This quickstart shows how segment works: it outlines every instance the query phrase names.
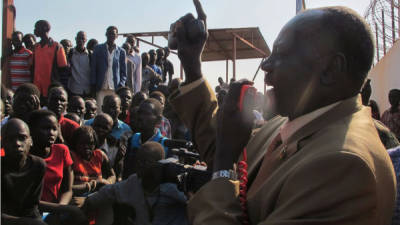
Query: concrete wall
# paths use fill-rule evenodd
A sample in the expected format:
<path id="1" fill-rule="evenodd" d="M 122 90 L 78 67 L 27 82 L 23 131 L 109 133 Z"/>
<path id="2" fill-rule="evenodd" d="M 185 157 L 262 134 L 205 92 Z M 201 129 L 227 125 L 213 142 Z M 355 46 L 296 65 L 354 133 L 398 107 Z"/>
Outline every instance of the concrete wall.
<path id="1" fill-rule="evenodd" d="M 400 40 L 397 40 L 391 49 L 387 53 L 371 70 L 368 76 L 371 80 L 372 92 L 371 99 L 375 100 L 378 104 L 380 109 L 381 115 L 387 108 L 391 107 L 388 101 L 388 94 L 390 90 L 395 88 L 400 89 Z"/>

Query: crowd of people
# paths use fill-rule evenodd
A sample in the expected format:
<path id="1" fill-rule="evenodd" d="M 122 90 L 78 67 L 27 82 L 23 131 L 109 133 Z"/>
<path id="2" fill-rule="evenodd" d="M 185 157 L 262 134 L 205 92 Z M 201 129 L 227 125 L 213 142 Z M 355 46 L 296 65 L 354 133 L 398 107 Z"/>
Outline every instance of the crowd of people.
<path id="1" fill-rule="evenodd" d="M 400 208 L 396 180 L 400 175 L 400 89 L 391 90 L 388 97 L 391 107 L 381 115 L 376 103 L 369 99 L 372 91 L 367 75 L 374 58 L 374 41 L 369 27 L 357 13 L 345 7 L 328 7 L 303 11 L 287 23 L 277 37 L 271 55 L 261 65 L 267 85 L 273 87 L 265 96 L 259 92 L 245 92 L 253 83 L 247 80 L 224 82 L 222 78 L 217 79 L 219 83 L 214 92 L 201 71 L 201 57 L 207 38 L 207 33 L 193 41 L 188 40 L 186 23 L 196 19 L 190 13 L 182 17 L 176 32 L 179 57 L 185 70 L 185 81 L 173 79 L 174 67 L 167 58 L 170 52 L 168 46 L 140 54 L 134 36 L 128 36 L 121 48 L 114 43 L 119 34 L 116 26 L 106 28 L 106 42 L 99 45 L 94 38 L 87 43 L 86 32 L 80 31 L 75 35 L 76 47 L 67 39 L 56 42 L 49 36 L 50 26 L 48 21 L 40 20 L 35 23 L 34 35 L 15 31 L 12 36 L 13 51 L 9 59 L 9 82 L 2 85 L 1 94 L 1 219 L 3 224 L 195 224 L 366 224 L 377 225 L 400 224 Z M 201 160 L 192 166 L 200 165 L 213 175 L 197 192 L 179 189 L 176 183 L 167 182 L 165 168 L 162 163 L 168 158 L 179 159 L 165 143 L 177 139 L 187 142 L 192 141 Z M 198 0 L 194 0 L 200 21 L 206 25 L 206 17 Z M 41 39 L 36 44 L 35 36 Z"/>

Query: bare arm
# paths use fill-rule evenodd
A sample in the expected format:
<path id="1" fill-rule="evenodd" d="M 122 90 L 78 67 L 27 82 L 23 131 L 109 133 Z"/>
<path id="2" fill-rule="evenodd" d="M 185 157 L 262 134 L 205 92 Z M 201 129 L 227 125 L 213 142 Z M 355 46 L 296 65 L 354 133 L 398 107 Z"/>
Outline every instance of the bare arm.
<path id="1" fill-rule="evenodd" d="M 71 201 L 73 192 L 72 189 L 73 181 L 74 177 L 73 172 L 71 166 L 69 166 L 65 168 L 64 167 L 63 178 L 60 189 L 60 197 L 59 204 L 66 205 Z"/>
<path id="2" fill-rule="evenodd" d="M 116 177 L 114 171 L 110 165 L 109 159 L 105 153 L 101 151 L 102 157 L 103 157 L 102 168 L 102 176 L 106 179 L 102 179 L 104 184 L 111 184 L 115 183 L 116 179 Z"/>

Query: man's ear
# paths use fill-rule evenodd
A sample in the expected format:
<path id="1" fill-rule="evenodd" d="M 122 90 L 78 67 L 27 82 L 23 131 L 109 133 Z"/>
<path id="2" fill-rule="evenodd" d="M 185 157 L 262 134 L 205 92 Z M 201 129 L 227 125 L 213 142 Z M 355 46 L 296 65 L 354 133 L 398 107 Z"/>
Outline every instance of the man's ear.
<path id="1" fill-rule="evenodd" d="M 320 77 L 320 81 L 322 85 L 326 86 L 330 86 L 334 84 L 339 80 L 341 75 L 346 74 L 348 69 L 346 57 L 342 53 L 338 52 L 334 56 L 329 58 L 328 60 L 327 67 L 323 73 L 321 73 Z"/>

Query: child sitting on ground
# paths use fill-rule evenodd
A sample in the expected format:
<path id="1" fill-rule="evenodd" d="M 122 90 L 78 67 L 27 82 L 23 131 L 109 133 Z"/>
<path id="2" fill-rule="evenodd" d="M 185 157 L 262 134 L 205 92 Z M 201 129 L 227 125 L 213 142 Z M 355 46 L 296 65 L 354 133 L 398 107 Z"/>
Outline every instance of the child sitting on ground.
<path id="1" fill-rule="evenodd" d="M 1 182 L 2 186 L 1 201 L 1 218 L 2 224 L 45 224 L 41 219 L 38 207 L 43 185 L 42 181 L 45 173 L 46 167 L 44 160 L 38 157 L 28 154 L 32 144 L 29 128 L 22 120 L 15 118 L 9 120 L 2 128 L 1 132 L 2 142 L 2 147 L 4 148 L 5 156 L 1 158 Z"/>
<path id="2" fill-rule="evenodd" d="M 49 212 L 50 214 L 45 218 L 45 222 L 49 224 L 79 224 L 87 224 L 87 217 L 76 207 L 69 204 L 72 198 L 72 193 L 73 173 L 71 168 L 72 162 L 68 146 L 61 144 L 54 144 L 59 134 L 60 130 L 56 115 L 52 112 L 47 110 L 36 110 L 31 113 L 28 120 L 29 127 L 32 135 L 33 145 L 31 149 L 31 154 L 42 158 L 46 163 L 46 170 L 44 178 L 42 195 L 39 208 L 42 212 Z"/>
<path id="3" fill-rule="evenodd" d="M 123 134 L 119 140 L 115 138 L 111 135 L 113 124 L 113 119 L 109 115 L 104 113 L 100 113 L 94 118 L 92 126 L 96 133 L 98 140 L 98 144 L 99 148 L 106 154 L 109 160 L 110 164 L 114 171 L 116 176 L 117 181 L 120 181 L 122 178 L 123 160 L 125 156 L 127 147 L 127 141 L 129 137 L 129 132 L 127 135 Z"/>
<path id="4" fill-rule="evenodd" d="M 134 165 L 135 157 L 137 149 L 144 143 L 148 141 L 152 141 L 160 143 L 164 147 L 165 155 L 168 156 L 168 148 L 164 146 L 164 142 L 168 139 L 162 135 L 158 127 L 161 122 L 162 118 L 162 105 L 158 100 L 151 98 L 145 100 L 141 103 L 137 112 L 136 113 L 137 120 L 135 122 L 135 126 L 138 132 L 133 135 L 129 140 L 128 145 L 128 149 L 125 158 L 124 162 L 123 179 L 125 179 L 132 174 L 136 172 Z"/>
<path id="5" fill-rule="evenodd" d="M 105 153 L 99 149 L 96 149 L 97 141 L 97 137 L 95 132 L 91 126 L 82 126 L 75 131 L 72 137 L 73 142 L 71 146 L 72 149 L 71 154 L 73 161 L 72 167 L 74 174 L 74 178 L 73 191 L 75 196 L 81 196 L 96 191 L 103 186 L 106 185 L 115 183 L 116 178 L 113 169 L 110 167 L 109 160 Z"/>

